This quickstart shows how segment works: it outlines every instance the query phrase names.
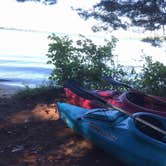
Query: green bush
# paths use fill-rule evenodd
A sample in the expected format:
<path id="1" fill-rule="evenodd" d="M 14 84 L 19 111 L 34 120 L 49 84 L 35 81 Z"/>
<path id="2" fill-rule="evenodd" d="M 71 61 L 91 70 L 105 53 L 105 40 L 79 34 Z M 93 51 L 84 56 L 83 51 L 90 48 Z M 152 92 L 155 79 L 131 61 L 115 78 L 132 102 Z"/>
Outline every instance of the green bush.
<path id="1" fill-rule="evenodd" d="M 106 87 L 107 84 L 101 80 L 102 75 L 111 75 L 113 74 L 117 77 L 123 77 L 125 74 L 121 68 L 115 69 L 115 64 L 113 59 L 114 57 L 113 53 L 112 53 L 116 43 L 116 38 L 112 37 L 111 41 L 105 40 L 105 44 L 97 46 L 92 40 L 88 39 L 83 36 L 80 35 L 78 40 L 75 42 L 67 37 L 68 36 L 60 37 L 53 34 L 48 38 L 52 41 L 49 45 L 48 53 L 47 55 L 49 59 L 48 63 L 54 65 L 54 69 L 52 73 L 51 74 L 50 79 L 55 81 L 59 85 L 63 85 L 64 81 L 71 78 L 75 79 L 81 83 L 85 86 L 91 88 L 102 88 Z"/>
<path id="2" fill-rule="evenodd" d="M 152 58 L 148 56 L 146 57 L 145 58 L 146 61 L 143 67 L 142 72 L 140 84 L 144 91 L 150 94 L 156 94 L 154 95 L 165 96 L 166 98 L 166 66 L 163 64 L 157 61 L 156 62 L 152 62 Z"/>
<path id="3" fill-rule="evenodd" d="M 133 85 L 138 89 L 147 93 L 162 96 L 166 96 L 166 66 L 159 62 L 152 62 L 152 57 L 145 57 L 145 64 L 143 65 L 142 72 L 137 74 L 133 67 L 131 70 L 127 69 L 119 64 L 115 64 L 113 52 L 117 40 L 114 38 L 111 39 L 111 41 L 106 40 L 104 45 L 96 45 L 92 40 L 88 39 L 83 36 L 79 36 L 79 39 L 76 41 L 70 39 L 66 36 L 60 37 L 53 34 L 48 37 L 51 41 L 49 45 L 48 53 L 47 55 L 49 59 L 48 63 L 54 65 L 54 68 L 49 78 L 57 83 L 55 84 L 62 86 L 65 80 L 70 79 L 75 79 L 82 84 L 87 87 L 92 89 L 92 88 L 96 89 L 113 88 L 101 79 L 103 75 L 111 76 L 115 79 Z"/>
<path id="4" fill-rule="evenodd" d="M 32 88 L 28 86 L 26 86 L 23 88 L 17 93 L 12 96 L 14 100 L 15 99 L 22 101 L 24 100 L 29 101 L 30 101 L 30 102 L 33 106 L 33 104 L 31 103 L 39 101 L 38 102 L 40 103 L 45 102 L 51 103 L 49 102 L 54 102 L 57 97 L 60 99 L 62 96 L 64 92 L 63 93 L 63 88 L 61 87 L 55 86 L 51 84 L 53 83 L 48 83 L 46 84 L 44 83 L 34 88 Z"/>

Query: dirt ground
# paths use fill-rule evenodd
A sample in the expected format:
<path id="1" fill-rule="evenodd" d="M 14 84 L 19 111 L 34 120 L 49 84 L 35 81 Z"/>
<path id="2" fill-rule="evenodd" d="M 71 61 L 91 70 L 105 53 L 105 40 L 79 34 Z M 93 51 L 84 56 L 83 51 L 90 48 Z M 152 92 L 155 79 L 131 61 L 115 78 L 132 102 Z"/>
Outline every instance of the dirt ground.
<path id="1" fill-rule="evenodd" d="M 64 95 L 62 91 L 50 94 L 50 92 L 33 97 L 15 98 L 0 98 L 0 166 L 94 166 L 122 166 L 122 164 L 98 148 L 90 142 L 75 133 L 70 129 L 60 120 L 56 111 L 55 104 L 56 101 L 65 101 Z"/>

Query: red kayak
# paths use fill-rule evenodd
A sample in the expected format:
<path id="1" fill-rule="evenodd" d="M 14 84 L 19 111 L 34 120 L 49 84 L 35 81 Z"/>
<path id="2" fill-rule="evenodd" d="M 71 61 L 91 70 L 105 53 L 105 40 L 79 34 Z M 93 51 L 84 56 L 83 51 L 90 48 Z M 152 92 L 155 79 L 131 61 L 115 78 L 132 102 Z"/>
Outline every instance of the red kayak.
<path id="1" fill-rule="evenodd" d="M 131 113 L 142 112 L 147 112 L 157 114 L 166 117 L 166 98 L 163 98 L 156 96 L 145 95 L 145 94 L 135 91 L 129 91 L 121 93 L 120 93 L 116 91 L 107 90 L 103 91 L 101 90 L 98 90 L 94 91 L 90 91 L 96 94 L 105 100 L 109 103 L 117 107 L 122 108 L 126 110 Z M 91 108 L 97 108 L 102 107 L 94 100 L 88 100 L 85 98 L 81 97 L 75 93 L 70 89 L 70 85 L 69 87 L 65 85 L 65 91 L 67 102 L 71 104 L 83 107 L 88 109 Z"/>

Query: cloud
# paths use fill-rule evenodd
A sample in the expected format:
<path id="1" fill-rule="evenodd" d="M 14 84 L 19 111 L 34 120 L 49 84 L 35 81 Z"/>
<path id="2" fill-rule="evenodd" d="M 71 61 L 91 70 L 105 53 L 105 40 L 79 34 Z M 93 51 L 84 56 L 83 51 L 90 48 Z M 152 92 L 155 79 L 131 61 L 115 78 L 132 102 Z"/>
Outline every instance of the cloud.
<path id="1" fill-rule="evenodd" d="M 29 1 L 40 2 L 47 5 L 52 5 L 57 3 L 57 0 L 15 0 L 18 2 L 25 2 Z"/>

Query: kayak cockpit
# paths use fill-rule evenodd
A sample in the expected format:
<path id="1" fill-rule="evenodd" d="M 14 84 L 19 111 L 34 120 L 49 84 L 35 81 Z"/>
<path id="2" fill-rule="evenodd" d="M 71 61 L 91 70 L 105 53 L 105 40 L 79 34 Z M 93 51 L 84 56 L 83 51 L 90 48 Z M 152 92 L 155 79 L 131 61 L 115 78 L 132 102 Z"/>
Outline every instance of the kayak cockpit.
<path id="1" fill-rule="evenodd" d="M 130 127 L 134 132 L 136 134 L 141 135 L 139 134 L 146 136 L 144 137 L 149 137 L 153 139 L 161 142 L 166 143 L 166 135 L 146 125 L 136 120 L 131 119 L 132 123 L 134 123 L 134 125 L 130 125 Z M 155 126 L 162 130 L 166 131 L 166 123 L 165 119 L 157 115 L 155 115 L 148 113 L 136 113 L 135 112 L 134 117 L 138 117 Z M 142 138 L 144 138 L 143 136 Z"/>
<path id="2" fill-rule="evenodd" d="M 142 138 L 149 137 L 156 140 L 161 142 L 166 143 L 166 135 L 165 135 L 146 125 L 136 120 L 135 117 L 139 118 L 165 131 L 166 131 L 166 123 L 165 119 L 157 115 L 156 115 L 149 113 L 140 113 L 135 113 L 133 117 L 135 118 L 131 119 L 130 120 L 128 127 L 137 135 L 141 135 Z M 115 126 L 117 125 L 127 118 L 128 116 L 125 114 L 116 110 L 95 109 L 93 109 L 84 114 L 83 117 L 86 118 L 95 120 L 104 121 L 110 123 L 110 128 L 111 126 Z M 130 123 L 131 121 L 132 123 L 132 124 Z"/>
<path id="3" fill-rule="evenodd" d="M 128 101 L 129 102 L 135 104 L 135 105 L 143 107 L 147 109 L 158 111 L 162 112 L 166 111 L 166 102 L 163 101 L 152 97 L 147 95 L 141 94 L 143 93 L 133 92 L 127 92 L 126 94 L 126 98 Z"/>

